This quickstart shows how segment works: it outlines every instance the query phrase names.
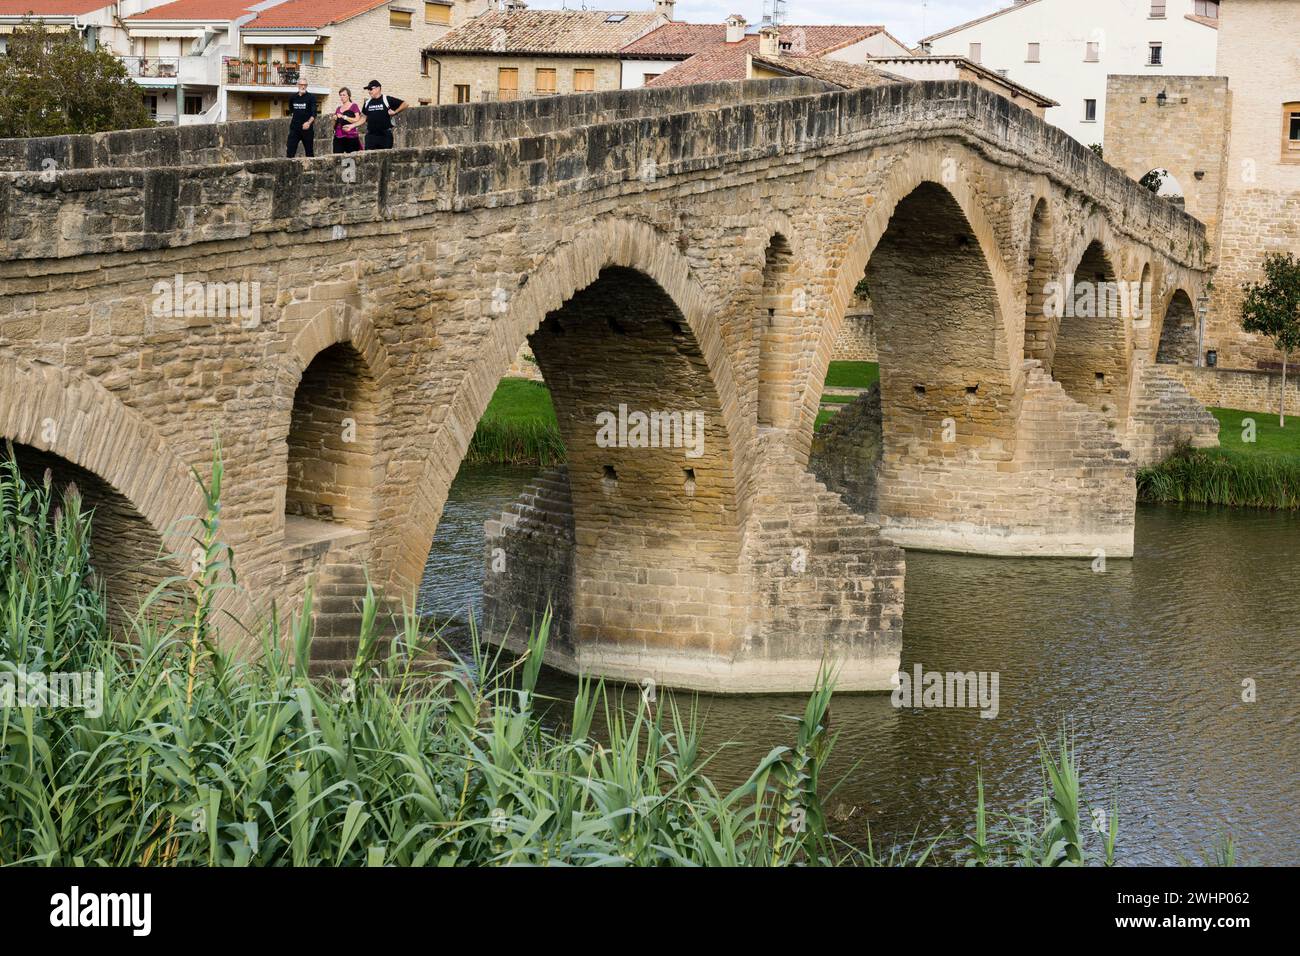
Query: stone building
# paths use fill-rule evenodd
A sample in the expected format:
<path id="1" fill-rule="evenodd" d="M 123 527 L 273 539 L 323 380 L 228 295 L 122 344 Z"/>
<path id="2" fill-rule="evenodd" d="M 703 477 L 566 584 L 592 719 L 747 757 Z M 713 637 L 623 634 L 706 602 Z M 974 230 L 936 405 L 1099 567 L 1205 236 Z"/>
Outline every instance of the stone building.
<path id="1" fill-rule="evenodd" d="M 406 100 L 412 105 L 432 103 L 436 83 L 425 48 L 459 24 L 485 11 L 488 0 L 287 0 L 261 12 L 241 30 L 241 57 L 227 69 L 228 119 L 264 119 L 286 115 L 288 98 L 295 92 L 298 76 L 304 76 L 323 107 L 334 108 L 339 86 L 350 86 L 354 100 L 364 95 L 362 88 L 372 77 L 382 81 L 385 93 Z"/>
<path id="2" fill-rule="evenodd" d="M 907 49 L 880 25 L 798 26 L 765 27 L 759 34 L 746 33 L 746 19 L 733 13 L 723 24 L 669 24 L 623 48 L 623 88 L 646 86 L 661 87 L 788 75 L 812 75 L 805 71 L 764 69 L 754 70 L 750 58 L 754 55 L 806 61 L 821 60 L 829 64 L 826 70 L 836 70 L 835 64 L 847 66 L 866 64 L 877 56 L 907 55 Z M 843 88 L 867 85 L 856 80 L 851 70 L 840 70 L 839 78 L 821 77 Z"/>
<path id="3" fill-rule="evenodd" d="M 76 32 L 90 49 L 102 48 L 118 54 L 130 53 L 130 42 L 123 20 L 157 5 L 162 0 L 0 0 L 0 54 L 5 53 L 6 37 L 16 29 L 39 20 L 48 30 L 56 32 Z"/>
<path id="4" fill-rule="evenodd" d="M 1262 278 L 1262 259 L 1270 252 L 1300 253 L 1300 55 L 1300 6 L 1291 0 L 1231 0 L 1221 6 L 1217 77 L 1117 76 L 1110 78 L 1107 160 L 1136 178 L 1152 168 L 1167 168 L 1184 183 L 1187 211 L 1207 224 L 1207 240 L 1216 269 L 1212 291 L 1205 303 L 1203 323 L 1191 318 L 1181 324 L 1187 342 L 1176 346 L 1177 329 L 1167 327 L 1165 355 L 1204 364 L 1211 350 L 1219 367 L 1269 372 L 1280 368 L 1280 357 L 1267 341 L 1240 329 L 1242 285 Z M 1206 381 L 1192 390 L 1207 403 L 1238 402 L 1229 407 L 1263 406 L 1270 391 L 1276 404 L 1277 386 L 1263 377 L 1232 379 L 1232 399 L 1216 395 L 1213 375 L 1200 375 Z M 1276 52 L 1261 67 L 1260 44 L 1265 37 Z M 1240 394 L 1249 382 L 1258 395 L 1254 400 Z"/>
<path id="5" fill-rule="evenodd" d="M 931 80 L 960 80 L 974 83 L 1003 96 L 1042 119 L 1046 119 L 1048 111 L 1061 105 L 1057 101 L 1014 80 L 1004 73 L 997 71 L 959 55 L 920 54 L 915 56 L 876 58 L 873 62 L 875 66 L 902 79 L 914 81 Z"/>
<path id="6" fill-rule="evenodd" d="M 934 34 L 921 41 L 922 52 L 963 56 L 1061 103 L 1047 111 L 1046 119 L 1086 145 L 1104 143 L 1106 86 L 1108 74 L 1144 74 L 1152 78 L 1170 75 L 1212 75 L 1215 71 L 1216 28 L 1220 4 L 1212 0 L 1018 0 L 995 12 Z"/>
<path id="7" fill-rule="evenodd" d="M 151 115 L 159 124 L 176 125 L 221 121 L 225 115 L 226 64 L 233 58 L 238 59 L 240 27 L 254 19 L 253 0 L 173 0 L 127 18 L 123 21 L 128 40 L 126 48 L 117 51 L 136 83 L 141 86 Z"/>
<path id="8" fill-rule="evenodd" d="M 612 11 L 526 10 L 524 4 L 512 1 L 504 9 L 483 14 L 454 29 L 428 47 L 427 54 L 436 103 L 458 103 L 516 99 L 570 93 L 615 90 L 621 87 L 620 49 L 669 21 L 674 4 L 668 0 L 657 0 L 655 12 Z"/>

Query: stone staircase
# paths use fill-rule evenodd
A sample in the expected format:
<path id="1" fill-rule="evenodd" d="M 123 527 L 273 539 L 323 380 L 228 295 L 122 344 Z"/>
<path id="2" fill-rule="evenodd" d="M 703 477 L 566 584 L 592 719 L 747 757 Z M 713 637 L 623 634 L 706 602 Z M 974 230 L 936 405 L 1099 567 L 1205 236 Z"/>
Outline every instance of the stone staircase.
<path id="1" fill-rule="evenodd" d="M 533 623 L 550 606 L 552 618 L 547 647 L 552 655 L 571 657 L 572 587 L 574 569 L 575 529 L 573 507 L 566 466 L 546 468 L 497 519 L 486 522 L 485 580 L 481 623 L 484 635 L 499 640 L 515 652 L 525 648 Z"/>
<path id="2" fill-rule="evenodd" d="M 309 674 L 313 678 L 344 677 L 351 673 L 359 648 L 367 583 L 365 571 L 352 555 L 344 551 L 330 551 L 325 556 L 313 590 L 313 627 L 312 652 Z M 381 660 L 387 656 L 392 642 L 402 624 L 402 605 L 376 594 L 375 632 L 378 636 L 376 655 Z"/>
<path id="3" fill-rule="evenodd" d="M 1043 367 L 1040 360 L 1027 360 L 1024 364 L 1025 380 L 1020 429 L 1017 439 L 1015 460 L 1026 471 L 1068 472 L 1073 469 L 1123 464 L 1131 456 L 1105 419 L 1095 410 L 1073 399 Z"/>
<path id="4" fill-rule="evenodd" d="M 765 621 L 757 631 L 770 647 L 753 649 L 760 655 L 817 654 L 819 647 L 829 655 L 856 658 L 897 655 L 902 630 L 904 551 L 882 535 L 880 526 L 855 511 L 789 455 L 770 448 L 760 476 L 742 558 L 763 598 Z"/>
<path id="5" fill-rule="evenodd" d="M 1133 379 L 1134 393 L 1129 423 L 1128 444 L 1139 467 L 1157 463 L 1170 455 L 1181 442 L 1199 448 L 1219 446 L 1219 422 L 1200 402 L 1195 399 L 1181 382 L 1167 373 L 1157 364 L 1142 362 L 1137 365 Z"/>

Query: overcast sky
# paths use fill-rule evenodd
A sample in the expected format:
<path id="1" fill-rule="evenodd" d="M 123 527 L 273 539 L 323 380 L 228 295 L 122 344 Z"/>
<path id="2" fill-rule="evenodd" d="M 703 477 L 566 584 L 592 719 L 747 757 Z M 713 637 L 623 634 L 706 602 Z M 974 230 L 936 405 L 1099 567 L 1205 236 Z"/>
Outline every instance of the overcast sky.
<path id="1" fill-rule="evenodd" d="M 912 46 L 922 37 L 1012 4 L 1010 0 L 854 0 L 787 0 L 785 22 L 791 24 L 881 24 L 902 41 Z M 751 24 L 759 24 L 763 10 L 763 0 L 677 0 L 674 17 L 680 21 L 720 23 L 730 13 L 740 13 Z M 587 0 L 586 8 L 652 10 L 653 0 Z M 583 9 L 582 0 L 528 0 L 528 7 L 535 9 Z"/>

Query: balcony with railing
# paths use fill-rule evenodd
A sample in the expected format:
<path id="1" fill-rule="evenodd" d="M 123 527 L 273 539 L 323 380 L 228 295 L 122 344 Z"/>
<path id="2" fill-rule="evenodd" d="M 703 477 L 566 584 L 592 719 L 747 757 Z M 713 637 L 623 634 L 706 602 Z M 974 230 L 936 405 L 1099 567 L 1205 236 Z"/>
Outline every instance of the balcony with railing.
<path id="1" fill-rule="evenodd" d="M 136 79 L 160 79 L 177 78 L 179 74 L 181 56 L 122 56 L 118 58 L 123 62 L 129 76 Z"/>
<path id="2" fill-rule="evenodd" d="M 211 53 L 204 55 L 166 56 L 119 56 L 131 77 L 146 86 L 170 85 L 175 82 L 193 85 L 218 86 L 220 81 L 220 56 Z"/>
<path id="3" fill-rule="evenodd" d="M 319 65 L 288 63 L 260 62 L 225 56 L 223 66 L 227 86 L 284 87 L 295 87 L 300 78 L 305 79 L 311 87 L 327 85 L 326 67 Z"/>

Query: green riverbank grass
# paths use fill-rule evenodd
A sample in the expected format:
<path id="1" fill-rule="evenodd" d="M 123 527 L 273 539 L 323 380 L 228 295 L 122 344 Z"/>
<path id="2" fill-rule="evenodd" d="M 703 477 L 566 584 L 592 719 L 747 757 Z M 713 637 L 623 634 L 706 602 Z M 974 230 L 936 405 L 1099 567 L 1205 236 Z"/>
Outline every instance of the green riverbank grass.
<path id="1" fill-rule="evenodd" d="M 822 680 L 792 724 L 792 740 L 774 745 L 742 785 L 724 791 L 707 776 L 695 707 L 656 706 L 634 690 L 632 709 L 598 682 L 581 680 L 566 722 L 541 721 L 536 689 L 549 622 L 544 622 L 523 657 L 508 664 L 477 649 L 472 667 L 454 658 L 430 673 L 412 665 L 429 647 L 418 619 L 408 612 L 388 654 L 379 653 L 374 592 L 367 593 L 350 682 L 309 681 L 311 594 L 301 615 L 288 623 L 286 649 L 276 615 L 259 632 L 262 654 L 254 661 L 237 660 L 214 644 L 213 597 L 233 583 L 234 555 L 220 543 L 221 460 L 216 458 L 198 526 L 199 568 L 159 586 L 188 595 L 188 606 L 170 620 L 140 612 L 125 633 L 110 634 L 90 563 L 92 525 L 75 492 L 26 483 L 8 454 L 0 465 L 0 662 L 11 688 L 19 675 L 81 672 L 103 676 L 102 707 L 19 700 L 0 709 L 0 865 L 124 866 L 641 865 L 869 865 L 931 862 L 937 839 L 878 857 L 831 835 L 822 808 L 823 775 L 835 741 L 827 729 L 832 680 Z M 978 865 L 1071 865 L 1112 861 L 1118 818 L 1113 811 L 1105 834 L 1087 827 L 1073 749 L 1062 737 L 1059 754 L 1041 744 L 1044 788 L 1021 814 L 991 817 L 980 795 L 970 847 L 952 861 Z"/>
<path id="2" fill-rule="evenodd" d="M 1295 409 L 1296 417 L 1292 418 L 1289 409 L 1286 427 L 1279 427 L 1277 414 L 1245 411 L 1212 407 L 1208 409 L 1220 423 L 1220 445 L 1224 450 L 1252 454 L 1290 455 L 1300 461 L 1300 408 Z M 1243 441 L 1247 434 L 1247 430 L 1243 423 L 1248 420 L 1254 420 L 1254 442 Z"/>
<path id="3" fill-rule="evenodd" d="M 1222 449 L 1185 449 L 1179 450 L 1156 466 L 1140 469 L 1137 478 L 1139 500 L 1150 502 L 1283 509 L 1300 509 L 1300 457 Z"/>
<path id="4" fill-rule="evenodd" d="M 543 383 L 525 379 L 507 378 L 500 382 L 476 429 L 465 460 L 474 464 L 535 464 L 546 466 L 565 462 L 565 452 L 549 390 Z"/>
<path id="5" fill-rule="evenodd" d="M 1285 509 L 1300 509 L 1300 419 L 1290 421 L 1286 427 L 1279 427 L 1277 415 L 1222 408 L 1209 408 L 1220 423 L 1220 449 L 1180 448 L 1158 465 L 1138 470 L 1138 499 L 1149 502 Z M 1254 422 L 1254 441 L 1245 441 L 1251 433 L 1244 423 L 1249 420 Z"/>
<path id="6" fill-rule="evenodd" d="M 860 361 L 832 361 L 828 366 L 825 387 L 842 388 L 868 388 L 879 380 L 879 363 Z"/>

